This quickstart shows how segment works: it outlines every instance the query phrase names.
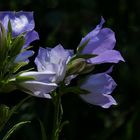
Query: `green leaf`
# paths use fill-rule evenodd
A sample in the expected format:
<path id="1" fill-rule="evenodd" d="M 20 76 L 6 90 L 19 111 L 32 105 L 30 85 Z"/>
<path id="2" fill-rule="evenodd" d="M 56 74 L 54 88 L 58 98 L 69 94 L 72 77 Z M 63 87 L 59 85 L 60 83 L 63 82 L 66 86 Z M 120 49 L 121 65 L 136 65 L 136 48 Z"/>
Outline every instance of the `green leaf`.
<path id="1" fill-rule="evenodd" d="M 89 59 L 97 56 L 98 55 L 92 54 L 78 54 L 76 57 L 76 59 L 79 58 Z"/>
<path id="2" fill-rule="evenodd" d="M 87 40 L 81 45 L 77 47 L 77 54 L 82 52 L 86 45 L 89 43 L 90 39 Z"/>
<path id="3" fill-rule="evenodd" d="M 8 22 L 8 33 L 10 36 L 11 38 L 12 34 L 12 26 L 10 20 Z"/>
<path id="4" fill-rule="evenodd" d="M 9 55 L 11 57 L 9 58 L 14 57 L 15 57 L 20 53 L 25 42 L 25 39 L 23 35 L 19 35 L 21 36 L 16 37 L 12 42 L 10 53 Z"/>
<path id="5" fill-rule="evenodd" d="M 10 110 L 8 106 L 4 105 L 0 105 L 0 132 L 7 121 L 8 117 L 9 119 L 10 114 Z"/>
<path id="6" fill-rule="evenodd" d="M 69 124 L 69 121 L 64 121 L 59 128 L 59 133 L 60 133 L 65 125 Z"/>
<path id="7" fill-rule="evenodd" d="M 6 134 L 3 138 L 2 140 L 6 140 L 18 129 L 24 125 L 30 123 L 30 121 L 24 121 L 19 123 L 18 123 L 13 126 Z"/>
<path id="8" fill-rule="evenodd" d="M 17 83 L 22 82 L 33 80 L 35 80 L 35 77 L 31 76 L 18 76 L 17 78 L 16 76 L 16 81 Z"/>
<path id="9" fill-rule="evenodd" d="M 77 54 L 71 58 L 69 62 L 71 62 L 75 60 L 76 59 L 83 58 L 84 59 L 88 59 L 98 56 L 94 54 Z"/>
<path id="10" fill-rule="evenodd" d="M 89 92 L 89 91 L 82 89 L 79 87 L 66 87 L 68 88 L 63 88 L 63 92 L 64 94 L 69 93 L 79 94 L 77 95 L 81 94 L 88 94 Z"/>
<path id="11" fill-rule="evenodd" d="M 39 120 L 40 126 L 41 128 L 42 140 L 47 140 L 47 138 L 45 128 L 41 120 Z"/>
<path id="12" fill-rule="evenodd" d="M 0 116 L 0 123 L 1 121 L 0 126 L 0 132 L 2 130 L 5 125 L 12 116 L 16 111 L 17 110 L 19 109 L 22 104 L 30 98 L 32 97 L 30 95 L 28 96 L 22 100 L 15 106 L 11 109 L 9 109 L 9 107 L 5 105 L 1 105 L 0 113 L 1 111 Z"/>
<path id="13" fill-rule="evenodd" d="M 7 35 L 5 29 L 0 21 L 0 32 L 1 30 L 0 39 L 0 62 L 7 61 L 4 59 L 6 59 L 8 51 L 7 48 L 8 50 L 7 45 Z M 2 64 L 1 63 L 1 65 L 2 65 Z"/>
<path id="14" fill-rule="evenodd" d="M 13 73 L 15 73 L 22 67 L 23 67 L 29 63 L 27 62 L 21 62 L 16 64 L 15 64 L 13 69 Z"/>

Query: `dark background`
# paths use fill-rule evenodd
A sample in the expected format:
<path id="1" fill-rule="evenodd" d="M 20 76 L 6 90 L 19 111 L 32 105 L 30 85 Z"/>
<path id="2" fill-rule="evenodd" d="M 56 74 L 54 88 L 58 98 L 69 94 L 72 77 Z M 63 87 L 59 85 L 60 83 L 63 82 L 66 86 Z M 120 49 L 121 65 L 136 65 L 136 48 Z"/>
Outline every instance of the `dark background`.
<path id="1" fill-rule="evenodd" d="M 34 16 L 37 30 L 40 36 L 40 41 L 36 41 L 34 49 L 37 52 L 39 45 L 43 46 L 52 47 L 60 43 L 66 48 L 75 49 L 83 36 L 94 28 L 100 21 L 101 16 L 105 17 L 106 22 L 104 26 L 111 28 L 116 34 L 117 43 L 116 44 L 116 49 L 120 51 L 126 62 L 115 65 L 112 75 L 118 85 L 113 94 L 118 103 L 119 104 L 108 109 L 104 109 L 84 103 L 78 96 L 71 94 L 65 95 L 62 100 L 64 111 L 64 116 L 63 120 L 69 120 L 70 124 L 66 125 L 63 129 L 60 140 L 139 140 L 140 138 L 139 131 L 140 133 L 140 59 L 140 0 L 134 0 L 133 1 L 125 0 L 62 0 L 0 0 L 0 11 L 10 10 L 21 11 L 19 10 L 28 11 L 34 11 Z M 14 133 L 9 140 L 41 140 L 41 133 L 38 118 L 42 121 L 49 135 L 51 129 L 52 111 L 53 110 L 51 101 L 46 100 L 33 97 L 32 99 L 22 105 L 18 113 L 14 115 L 1 135 L 4 135 L 5 131 L 13 124 L 22 120 L 32 120 L 31 124 L 23 127 Z M 18 91 L 1 96 L 1 102 L 12 107 L 27 95 Z"/>

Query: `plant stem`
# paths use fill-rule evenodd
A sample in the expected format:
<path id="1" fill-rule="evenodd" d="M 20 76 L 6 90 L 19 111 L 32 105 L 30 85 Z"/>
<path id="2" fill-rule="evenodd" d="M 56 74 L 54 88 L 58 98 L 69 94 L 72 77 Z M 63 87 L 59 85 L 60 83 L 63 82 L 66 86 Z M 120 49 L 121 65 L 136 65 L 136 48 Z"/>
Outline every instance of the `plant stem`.
<path id="1" fill-rule="evenodd" d="M 60 97 L 59 93 L 55 93 L 54 100 L 53 98 L 54 108 L 54 115 L 53 126 L 52 135 L 52 139 L 50 140 L 58 140 L 59 138 L 60 128 L 62 115 L 61 108 L 61 95 Z"/>

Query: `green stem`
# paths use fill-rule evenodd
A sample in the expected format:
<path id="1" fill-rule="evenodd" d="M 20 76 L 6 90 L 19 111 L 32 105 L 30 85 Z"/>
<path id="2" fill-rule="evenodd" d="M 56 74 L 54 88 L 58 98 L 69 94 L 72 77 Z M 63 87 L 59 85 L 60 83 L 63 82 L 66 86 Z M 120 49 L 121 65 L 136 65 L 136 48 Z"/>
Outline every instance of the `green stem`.
<path id="1" fill-rule="evenodd" d="M 54 108 L 54 115 L 53 126 L 52 135 L 52 139 L 50 140 L 58 140 L 59 138 L 60 128 L 62 115 L 61 106 L 61 95 L 60 97 L 59 93 L 55 93 L 54 100 L 53 98 Z"/>

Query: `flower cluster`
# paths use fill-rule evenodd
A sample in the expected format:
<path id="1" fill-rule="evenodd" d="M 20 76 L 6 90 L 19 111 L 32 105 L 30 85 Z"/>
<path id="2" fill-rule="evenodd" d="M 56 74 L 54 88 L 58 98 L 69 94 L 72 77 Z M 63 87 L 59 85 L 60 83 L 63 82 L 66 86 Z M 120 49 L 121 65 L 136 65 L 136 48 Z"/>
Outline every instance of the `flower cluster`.
<path id="1" fill-rule="evenodd" d="M 75 55 L 73 50 L 67 50 L 63 48 L 60 44 L 53 48 L 44 48 L 40 47 L 37 56 L 34 61 L 38 71 L 30 71 L 18 72 L 19 68 L 19 64 L 21 67 L 23 63 L 27 63 L 29 62 L 28 58 L 33 55 L 33 51 L 28 49 L 31 42 L 35 40 L 39 39 L 38 33 L 34 30 L 35 26 L 32 12 L 19 12 L 0 12 L 0 23 L 1 27 L 0 34 L 0 38 L 3 42 L 3 38 L 6 38 L 8 45 L 8 52 L 5 47 L 5 42 L 1 44 L 0 49 L 0 54 L 3 54 L 6 50 L 6 56 L 0 60 L 6 60 L 6 63 L 0 66 L 7 65 L 9 57 L 13 61 L 10 64 L 10 71 L 12 66 L 18 70 L 13 72 L 8 81 L 12 81 L 17 88 L 21 89 L 25 92 L 37 97 L 50 98 L 54 97 L 52 93 L 58 88 L 61 88 L 62 92 L 65 93 L 67 87 L 71 86 L 70 84 L 71 80 L 84 74 L 85 79 L 80 85 L 76 85 L 73 89 L 80 89 L 73 91 L 82 92 L 86 92 L 79 95 L 83 100 L 91 104 L 97 105 L 106 108 L 117 104 L 111 95 L 110 95 L 115 88 L 116 84 L 112 77 L 108 75 L 109 71 L 105 72 L 96 74 L 92 74 L 97 65 L 105 63 L 117 63 L 124 60 L 119 51 L 114 50 L 114 48 L 116 41 L 114 32 L 111 29 L 102 27 L 105 21 L 102 17 L 99 25 L 84 37 L 82 39 L 77 48 Z M 16 67 L 18 63 L 18 68 Z M 2 66 L 0 70 L 2 71 Z"/>
<path id="2" fill-rule="evenodd" d="M 28 58 L 32 56 L 35 53 L 31 50 L 27 50 L 31 47 L 30 44 L 32 41 L 40 39 L 39 38 L 38 33 L 34 30 L 35 26 L 34 20 L 33 17 L 33 12 L 12 12 L 9 11 L 5 12 L 0 12 L 0 83 L 1 89 L 0 87 L 0 92 L 9 92 L 15 89 L 16 87 L 13 83 L 15 76 L 21 67 L 22 67 L 28 64 L 29 60 Z"/>

